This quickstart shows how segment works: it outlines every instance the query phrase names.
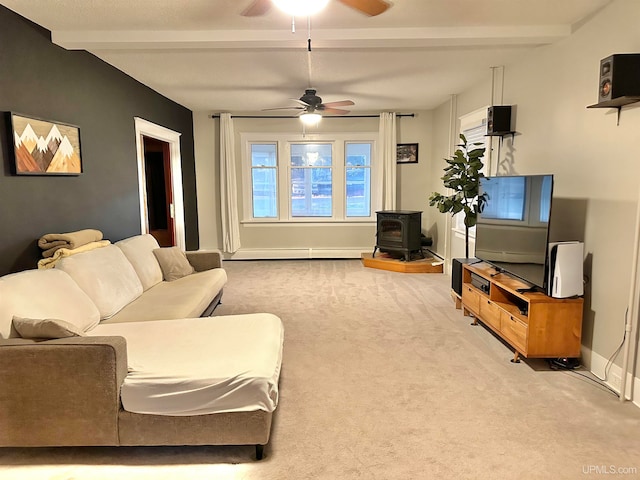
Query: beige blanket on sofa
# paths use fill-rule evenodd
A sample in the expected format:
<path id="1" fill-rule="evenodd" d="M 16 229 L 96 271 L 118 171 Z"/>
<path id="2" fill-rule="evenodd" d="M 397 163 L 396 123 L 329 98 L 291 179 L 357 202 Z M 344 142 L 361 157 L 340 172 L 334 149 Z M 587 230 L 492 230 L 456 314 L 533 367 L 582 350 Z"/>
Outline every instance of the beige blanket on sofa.
<path id="1" fill-rule="evenodd" d="M 108 240 L 103 240 L 96 242 L 91 242 L 75 249 L 59 248 L 49 257 L 38 260 L 38 269 L 45 269 L 54 268 L 56 263 L 62 258 L 76 254 L 107 246 L 112 243 Z"/>
<path id="2" fill-rule="evenodd" d="M 38 241 L 38 246 L 43 250 L 42 254 L 45 258 L 50 257 L 54 254 L 56 250 L 63 248 L 70 249 L 74 249 L 90 243 L 99 241 L 103 239 L 103 234 L 101 231 L 93 229 L 87 229 L 83 230 L 59 234 L 44 234 Z"/>

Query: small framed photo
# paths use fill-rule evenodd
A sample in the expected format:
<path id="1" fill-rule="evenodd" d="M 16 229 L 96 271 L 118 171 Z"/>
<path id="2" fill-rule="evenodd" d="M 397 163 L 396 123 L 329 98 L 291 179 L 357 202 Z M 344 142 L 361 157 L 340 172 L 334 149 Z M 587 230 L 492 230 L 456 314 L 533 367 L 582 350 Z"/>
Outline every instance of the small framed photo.
<path id="1" fill-rule="evenodd" d="M 78 175 L 82 173 L 82 168 L 79 127 L 60 122 L 41 119 L 14 113 L 10 114 L 15 174 L 20 175 Z"/>
<path id="2" fill-rule="evenodd" d="M 418 163 L 418 143 L 405 143 L 403 144 L 397 144 L 397 164 L 414 163 Z"/>

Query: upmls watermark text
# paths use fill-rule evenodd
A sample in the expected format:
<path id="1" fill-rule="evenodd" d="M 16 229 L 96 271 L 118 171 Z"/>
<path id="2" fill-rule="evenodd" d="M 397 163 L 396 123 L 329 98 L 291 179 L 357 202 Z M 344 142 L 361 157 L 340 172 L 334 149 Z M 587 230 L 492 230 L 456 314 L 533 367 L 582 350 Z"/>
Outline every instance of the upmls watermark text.
<path id="1" fill-rule="evenodd" d="M 582 474 L 609 475 L 638 475 L 638 467 L 629 467 L 613 465 L 583 465 L 582 470 Z"/>

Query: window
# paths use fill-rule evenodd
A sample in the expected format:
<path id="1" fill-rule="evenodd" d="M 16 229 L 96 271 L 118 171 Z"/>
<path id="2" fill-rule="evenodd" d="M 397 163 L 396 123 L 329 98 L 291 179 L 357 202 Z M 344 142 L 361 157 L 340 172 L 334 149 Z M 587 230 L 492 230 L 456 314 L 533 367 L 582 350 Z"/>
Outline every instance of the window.
<path id="1" fill-rule="evenodd" d="M 486 144 L 486 139 L 487 107 L 485 107 L 460 118 L 460 130 L 465 136 L 469 145 L 479 142 L 479 149 L 483 146 L 487 147 L 487 151 L 482 159 L 485 166 L 484 170 L 486 173 L 489 156 L 488 146 Z M 453 219 L 453 231 L 465 232 L 464 217 L 462 212 L 455 215 Z M 475 237 L 475 227 L 471 227 L 469 231 L 470 237 Z"/>
<path id="2" fill-rule="evenodd" d="M 252 196 L 253 216 L 256 218 L 277 218 L 277 146 L 274 142 L 270 144 L 251 144 L 251 174 Z"/>
<path id="3" fill-rule="evenodd" d="M 374 221 L 373 212 L 380 207 L 380 196 L 372 185 L 378 177 L 375 168 L 375 140 L 377 133 L 357 134 L 313 134 L 313 140 L 297 139 L 293 135 L 243 134 L 242 141 L 244 145 L 243 178 L 244 222 L 293 222 Z"/>
<path id="4" fill-rule="evenodd" d="M 371 143 L 346 143 L 346 166 L 346 217 L 371 217 Z"/>
<path id="5" fill-rule="evenodd" d="M 332 175 L 332 149 L 331 144 L 321 144 L 313 143 L 303 144 L 291 144 L 290 167 L 291 177 L 291 212 L 293 217 L 332 217 L 332 205 L 333 186 Z"/>

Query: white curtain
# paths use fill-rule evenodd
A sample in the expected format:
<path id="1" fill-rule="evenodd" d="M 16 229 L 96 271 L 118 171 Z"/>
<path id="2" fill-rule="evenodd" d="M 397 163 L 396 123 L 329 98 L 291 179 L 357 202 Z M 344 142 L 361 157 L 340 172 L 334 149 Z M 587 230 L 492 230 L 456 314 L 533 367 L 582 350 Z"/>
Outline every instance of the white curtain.
<path id="1" fill-rule="evenodd" d="M 383 112 L 380 114 L 379 129 L 379 158 L 382 165 L 382 206 L 383 210 L 396 210 L 396 116 L 395 112 Z"/>
<path id="2" fill-rule="evenodd" d="M 220 176 L 221 210 L 223 241 L 223 252 L 234 253 L 241 247 L 240 241 L 237 188 L 235 162 L 235 139 L 233 121 L 230 113 L 222 113 L 220 116 Z"/>

